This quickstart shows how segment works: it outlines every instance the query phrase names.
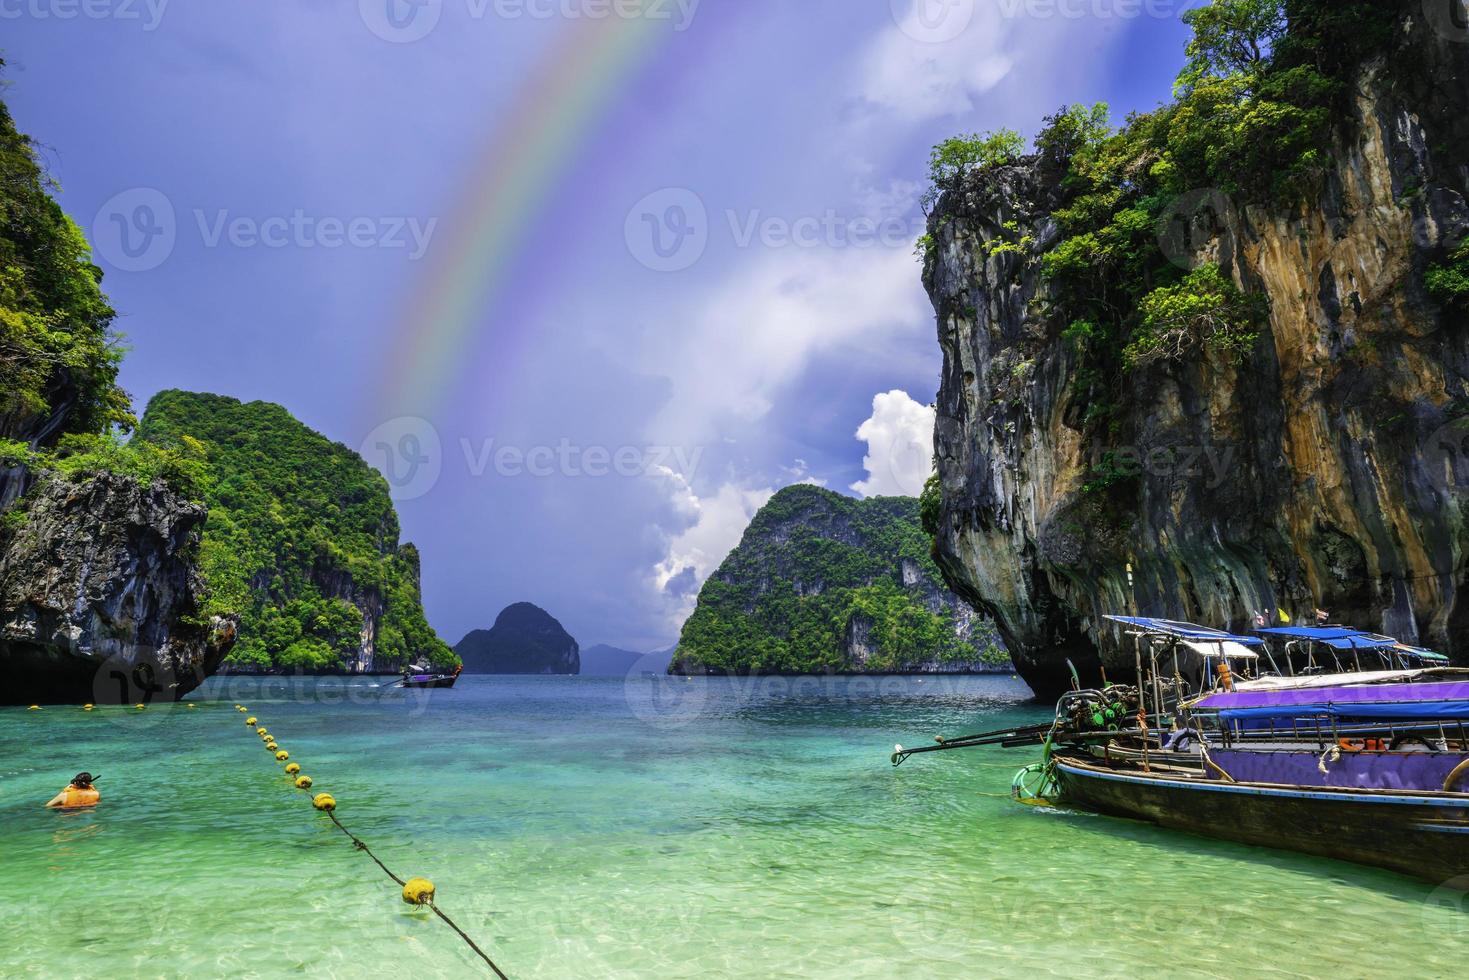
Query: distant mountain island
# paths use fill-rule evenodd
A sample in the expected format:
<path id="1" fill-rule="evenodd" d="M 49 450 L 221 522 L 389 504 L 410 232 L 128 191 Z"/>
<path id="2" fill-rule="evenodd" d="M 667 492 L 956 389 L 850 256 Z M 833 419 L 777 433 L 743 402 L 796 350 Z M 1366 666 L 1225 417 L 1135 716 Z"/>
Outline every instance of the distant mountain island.
<path id="1" fill-rule="evenodd" d="M 946 587 L 932 558 L 917 498 L 881 497 L 858 500 L 816 486 L 798 485 L 781 490 L 756 514 L 738 546 L 701 588 L 696 609 L 685 625 L 669 672 L 732 674 L 797 673 L 988 673 L 1013 669 L 992 625 Z"/>
<path id="2" fill-rule="evenodd" d="M 642 672 L 665 673 L 673 654 L 673 649 L 652 653 L 640 653 L 603 644 L 598 644 L 581 651 L 581 675 L 586 676 L 610 676 L 623 677 L 635 671 Z"/>
<path id="3" fill-rule="evenodd" d="M 500 613 L 491 629 L 470 631 L 453 649 L 463 661 L 465 673 L 490 674 L 539 674 L 576 675 L 582 670 L 579 645 L 555 618 L 539 607 L 527 602 L 511 604 Z"/>

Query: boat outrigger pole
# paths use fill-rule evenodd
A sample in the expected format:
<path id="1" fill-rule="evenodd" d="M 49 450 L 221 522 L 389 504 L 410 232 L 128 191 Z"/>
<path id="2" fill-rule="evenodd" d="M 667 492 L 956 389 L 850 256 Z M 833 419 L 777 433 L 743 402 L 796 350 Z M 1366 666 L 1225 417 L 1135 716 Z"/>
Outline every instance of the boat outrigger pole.
<path id="1" fill-rule="evenodd" d="M 1053 722 L 1039 725 L 1026 726 L 950 738 L 935 736 L 935 745 L 905 748 L 897 744 L 891 757 L 892 765 L 897 766 L 914 754 L 990 745 L 1009 747 L 1042 744 L 1053 726 Z"/>

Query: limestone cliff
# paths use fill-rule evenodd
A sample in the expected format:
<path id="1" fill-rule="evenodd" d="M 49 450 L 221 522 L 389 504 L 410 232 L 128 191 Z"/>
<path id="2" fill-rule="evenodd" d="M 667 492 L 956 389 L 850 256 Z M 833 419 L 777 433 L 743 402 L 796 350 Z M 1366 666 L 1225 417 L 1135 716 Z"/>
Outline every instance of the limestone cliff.
<path id="1" fill-rule="evenodd" d="M 206 511 L 159 483 L 148 485 L 130 476 L 102 474 L 74 479 L 49 474 L 9 513 L 0 543 L 0 704 L 55 703 L 130 703 L 181 698 L 215 670 L 234 642 L 235 618 L 200 616 L 204 588 L 195 560 Z"/>
<path id="2" fill-rule="evenodd" d="M 1130 610 L 1246 629 L 1255 614 L 1309 616 L 1318 606 L 1339 620 L 1444 649 L 1469 662 L 1469 597 L 1465 597 L 1465 495 L 1469 474 L 1460 419 L 1469 414 L 1469 337 L 1462 306 L 1443 305 L 1425 287 L 1425 270 L 1443 261 L 1469 230 L 1468 40 L 1419 15 L 1417 3 L 1403 5 L 1390 45 L 1354 69 L 1319 187 L 1304 204 L 1272 204 L 1204 188 L 1170 204 L 1159 228 L 1159 247 L 1189 269 L 1213 262 L 1243 292 L 1268 298 L 1269 314 L 1242 358 L 1205 350 L 1192 357 L 1138 366 L 1119 377 L 1107 426 L 1088 424 L 1081 404 L 1087 381 L 1066 329 L 1071 322 L 1042 267 L 1061 236 L 1055 214 L 1067 201 L 1060 169 L 1044 153 L 967 175 L 944 195 L 932 215 L 924 282 L 936 311 L 944 360 L 935 441 L 943 497 L 935 557 L 958 593 L 993 615 L 1024 677 L 1040 691 L 1062 686 L 1068 657 L 1085 666 L 1114 649 L 1099 616 Z M 1125 477 L 1112 483 L 1096 478 L 1100 467 Z"/>

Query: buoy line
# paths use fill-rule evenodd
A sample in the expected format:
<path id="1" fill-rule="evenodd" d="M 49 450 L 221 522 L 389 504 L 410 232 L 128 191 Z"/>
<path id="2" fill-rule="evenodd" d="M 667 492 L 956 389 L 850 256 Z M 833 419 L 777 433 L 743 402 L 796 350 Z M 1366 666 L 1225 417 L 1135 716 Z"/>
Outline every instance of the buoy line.
<path id="1" fill-rule="evenodd" d="M 336 800 L 330 793 L 318 792 L 312 796 L 312 804 L 315 809 L 326 814 L 335 826 L 351 839 L 356 849 L 365 853 L 386 874 L 402 888 L 402 898 L 405 903 L 419 907 L 427 907 L 453 930 L 487 965 L 499 980 L 509 980 L 506 975 L 457 923 L 435 904 L 435 887 L 430 880 L 419 877 L 404 880 L 387 867 L 370 849 L 367 845 L 344 825 L 335 813 Z M 312 777 L 302 773 L 299 762 L 289 762 L 289 753 L 280 747 L 273 734 L 253 716 L 247 716 L 244 723 L 260 737 L 267 750 L 271 752 L 278 763 L 283 763 L 287 774 L 294 777 L 293 784 L 298 790 L 309 793 L 313 785 Z M 235 710 L 248 715 L 248 708 L 236 703 Z"/>

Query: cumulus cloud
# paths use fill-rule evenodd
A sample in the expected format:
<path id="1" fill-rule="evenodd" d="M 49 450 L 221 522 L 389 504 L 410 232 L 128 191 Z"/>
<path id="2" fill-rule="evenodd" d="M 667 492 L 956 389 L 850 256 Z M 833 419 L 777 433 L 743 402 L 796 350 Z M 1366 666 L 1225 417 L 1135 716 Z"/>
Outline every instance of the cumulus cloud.
<path id="1" fill-rule="evenodd" d="M 867 443 L 868 449 L 863 461 L 868 477 L 851 485 L 851 489 L 864 496 L 917 496 L 933 471 L 933 437 L 935 410 L 914 400 L 905 391 L 896 389 L 874 396 L 873 413 L 857 430 L 856 437 Z"/>
<path id="2" fill-rule="evenodd" d="M 906 13 L 874 37 L 859 62 L 858 90 L 863 101 L 872 109 L 902 113 L 909 120 L 959 115 L 975 110 L 981 97 L 1002 81 L 1015 65 L 1012 31 L 996 4 L 962 0 L 947 0 L 947 9 L 937 9 L 940 0 L 913 0 Z"/>
<path id="3" fill-rule="evenodd" d="M 862 349 L 866 355 L 881 357 L 887 347 L 898 357 L 901 349 L 922 342 L 933 316 L 920 284 L 910 247 L 775 249 L 742 264 L 707 295 L 680 341 L 661 350 L 675 389 L 667 409 L 652 427 L 658 438 L 679 444 L 697 444 L 720 431 L 723 420 L 757 421 L 767 414 L 779 389 L 793 381 L 813 358 L 830 351 Z"/>
<path id="4" fill-rule="evenodd" d="M 654 568 L 653 585 L 664 597 L 670 627 L 677 629 L 694 609 L 699 588 L 738 543 L 753 517 L 775 492 L 772 488 L 749 488 L 726 482 L 711 494 L 700 498 L 681 475 L 664 469 L 660 474 L 668 483 L 670 491 L 682 511 L 691 518 L 691 523 L 681 532 L 668 538 L 665 558 Z"/>

